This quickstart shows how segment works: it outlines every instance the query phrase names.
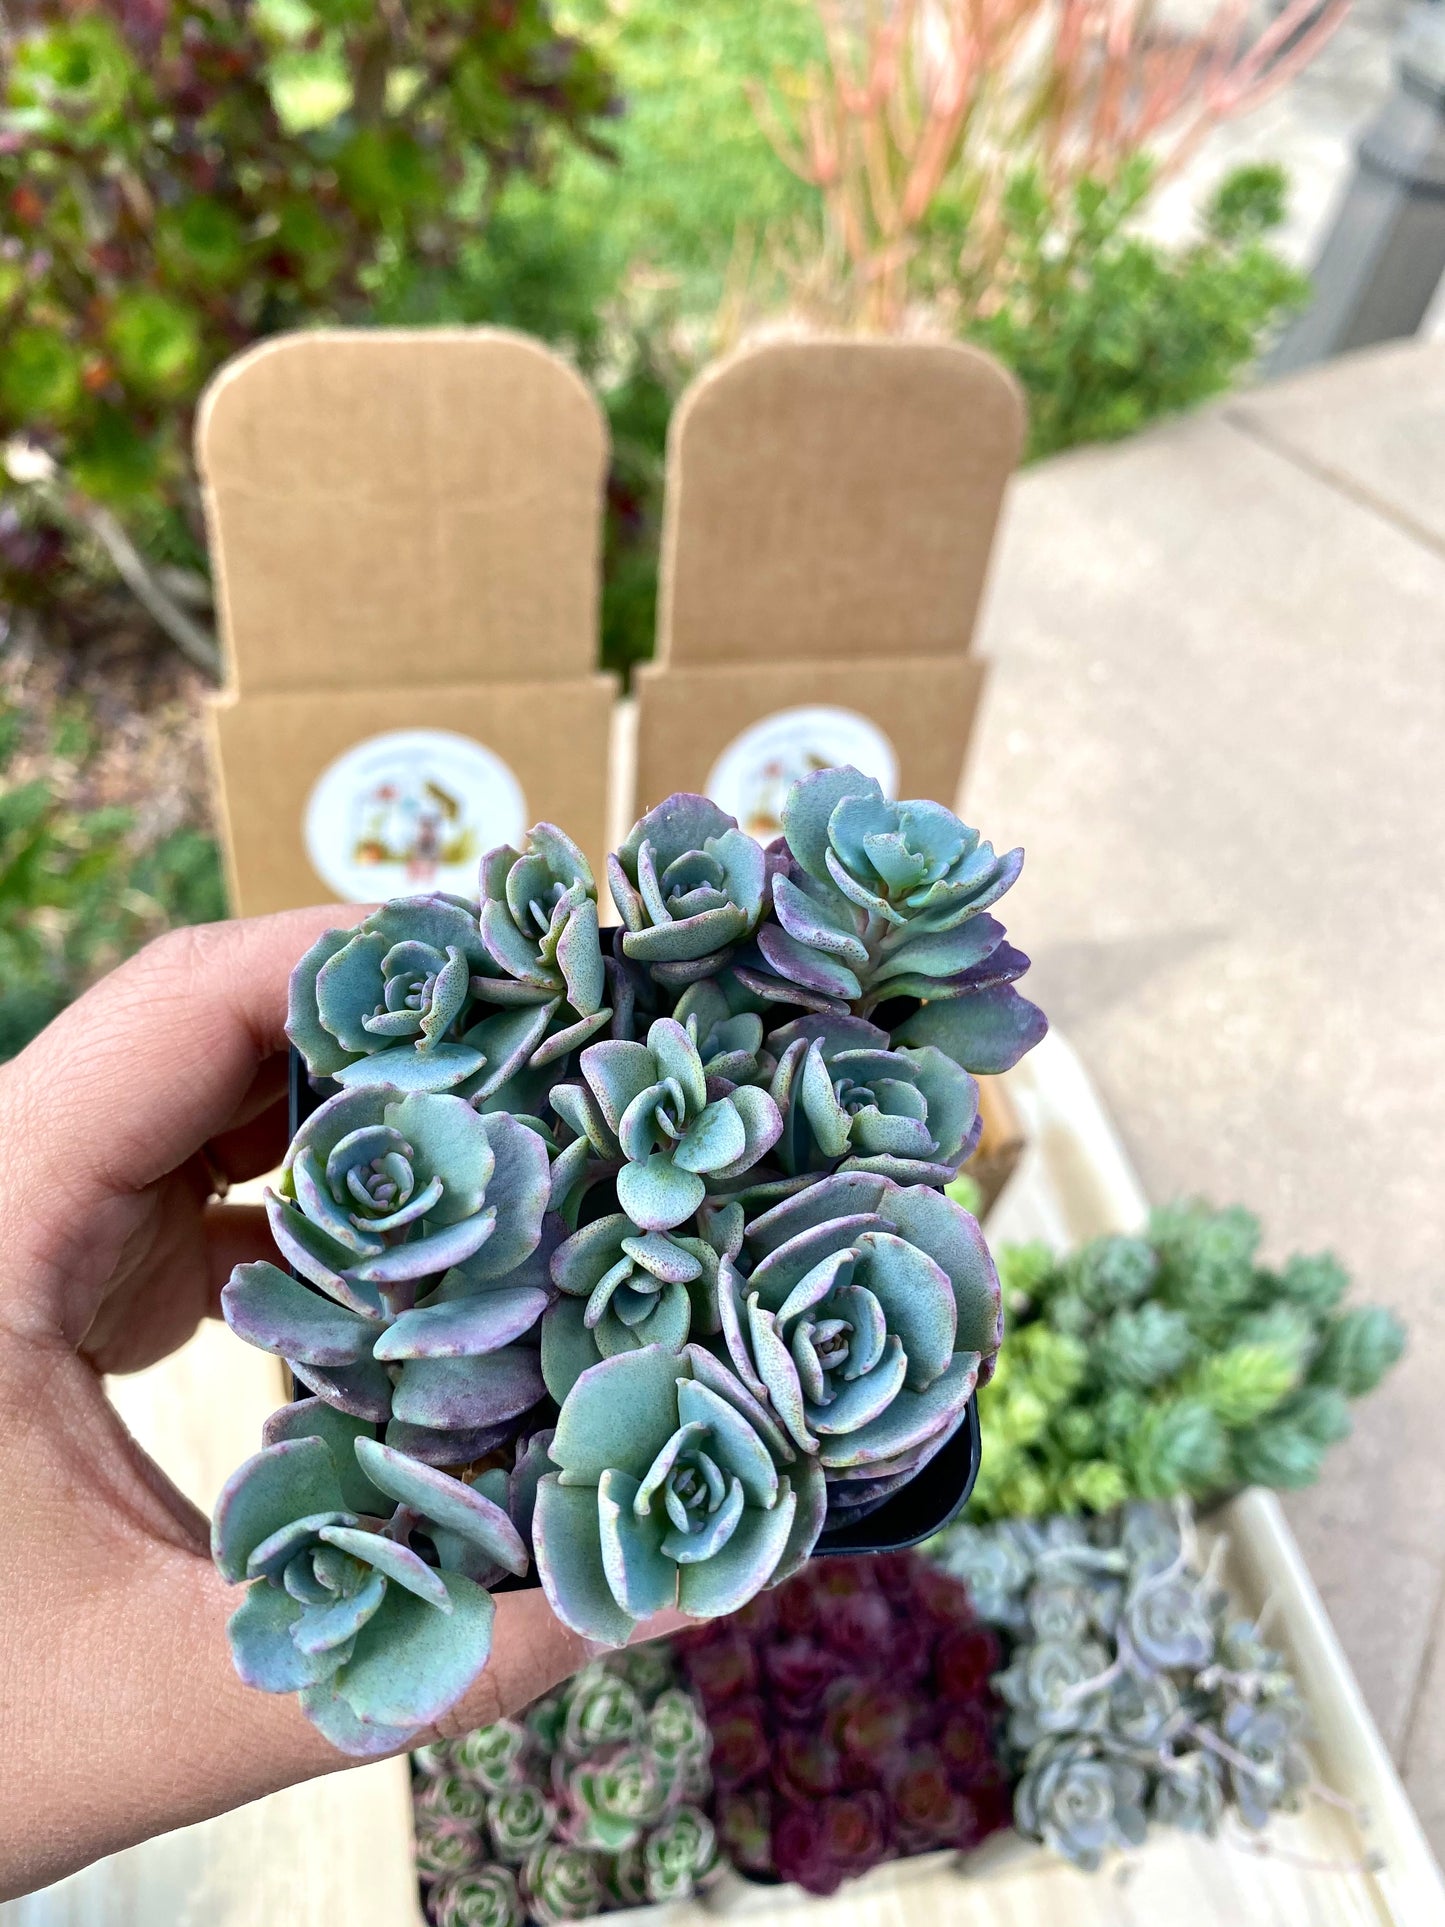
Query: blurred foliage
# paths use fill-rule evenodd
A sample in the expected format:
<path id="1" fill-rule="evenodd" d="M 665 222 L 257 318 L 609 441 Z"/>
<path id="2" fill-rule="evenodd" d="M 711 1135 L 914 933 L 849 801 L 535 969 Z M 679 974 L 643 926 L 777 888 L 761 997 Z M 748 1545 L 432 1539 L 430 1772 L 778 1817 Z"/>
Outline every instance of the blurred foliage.
<path id="1" fill-rule="evenodd" d="M 97 746 L 91 725 L 80 707 L 65 710 L 54 719 L 38 754 L 24 747 L 35 721 L 10 704 L 0 705 L 0 1060 L 14 1055 L 91 981 L 165 927 L 219 919 L 227 912 L 214 840 L 184 826 L 148 840 L 138 836 L 132 813 L 119 808 L 75 809 L 65 800 Z"/>
<path id="2" fill-rule="evenodd" d="M 1115 440 L 1225 391 L 1256 356 L 1265 337 L 1308 296 L 1308 283 L 1266 244 L 1285 219 L 1286 180 L 1281 168 L 1263 165 L 1240 167 L 1225 178 L 1202 213 L 1199 237 L 1184 248 L 1170 248 L 1130 230 L 1154 185 L 1149 161 L 1136 155 L 1112 187 L 1088 179 L 1078 184 L 1066 209 L 1052 207 L 1032 171 L 1014 176 L 1004 197 L 1004 248 L 995 287 L 980 293 L 979 310 L 965 331 L 1015 371 L 1027 394 L 1030 413 L 1029 455 L 1038 457 L 1086 442 Z"/>
<path id="3" fill-rule="evenodd" d="M 616 105 L 609 72 L 584 43 L 556 31 L 545 0 L 410 0 L 406 8 L 337 0 L 23 0 L 5 10 L 0 81 L 0 439 L 22 433 L 41 442 L 80 501 L 117 510 L 153 565 L 203 566 L 203 540 L 188 446 L 193 406 L 208 375 L 235 350 L 260 336 L 319 319 L 368 319 L 390 276 L 447 264 L 511 177 L 544 175 L 568 141 L 600 148 L 599 126 Z M 0 598 L 22 604 L 56 596 L 89 560 L 75 517 L 59 517 L 61 541 L 37 541 L 34 520 L 0 528 Z"/>
<path id="4" fill-rule="evenodd" d="M 621 671 L 652 652 L 665 428 L 678 393 L 709 355 L 786 298 L 797 261 L 822 251 L 814 192 L 779 163 L 748 96 L 759 80 L 787 107 L 821 41 L 812 0 L 551 0 L 423 0 L 402 10 L 347 0 L 27 0 L 7 10 L 0 82 L 0 439 L 24 432 L 60 463 L 57 488 L 11 487 L 0 502 L 0 599 L 62 610 L 73 629 L 114 574 L 100 515 L 114 515 L 167 592 L 205 619 L 204 549 L 189 447 L 192 411 L 204 379 L 233 350 L 276 330 L 323 320 L 510 325 L 552 341 L 597 385 L 612 429 L 602 616 L 604 663 Z M 946 189 L 931 204 L 913 277 L 937 324 L 988 346 L 1019 374 L 1032 406 L 1032 455 L 1122 434 L 1228 387 L 1304 287 L 1267 244 L 1282 215 L 1283 179 L 1273 168 L 1244 168 L 1221 187 L 1191 244 L 1165 247 L 1137 228 L 1154 182 L 1138 157 L 1108 184 L 1081 181 L 1060 207 L 1029 169 L 1010 180 L 988 287 L 964 286 L 971 207 Z"/>
<path id="5" fill-rule="evenodd" d="M 978 1400 L 986 1450 L 969 1508 L 972 1520 L 1110 1510 L 1132 1498 L 1215 1498 L 1252 1483 L 1292 1489 L 1317 1479 L 1327 1450 L 1351 1432 L 1350 1402 L 1373 1390 L 1404 1351 L 1404 1329 L 1387 1307 L 1344 1303 L 1351 1281 L 1331 1254 L 1296 1254 L 1277 1270 L 1259 1262 L 1260 1222 L 1244 1208 L 1215 1209 L 1197 1200 L 1157 1208 L 1142 1237 L 1104 1236 L 1061 1260 L 1042 1244 L 1005 1247 L 998 1255 L 1008 1333 L 996 1373 Z"/>

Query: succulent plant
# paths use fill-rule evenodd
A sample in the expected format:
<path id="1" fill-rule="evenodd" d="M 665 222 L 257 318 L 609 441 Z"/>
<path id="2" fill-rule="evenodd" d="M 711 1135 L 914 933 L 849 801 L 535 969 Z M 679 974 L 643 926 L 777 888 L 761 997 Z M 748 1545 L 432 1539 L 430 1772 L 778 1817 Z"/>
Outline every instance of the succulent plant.
<path id="1" fill-rule="evenodd" d="M 625 956 L 648 965 L 659 980 L 676 988 L 715 974 L 731 949 L 754 930 L 764 914 L 769 863 L 762 848 L 737 826 L 737 821 L 704 797 L 680 792 L 643 816 L 608 864 L 609 886 L 624 926 L 622 946 Z"/>
<path id="2" fill-rule="evenodd" d="M 1015 1792 L 1015 1817 L 1019 1828 L 1083 1870 L 1095 1871 L 1109 1850 L 1142 1846 L 1148 1828 L 1144 1804 L 1147 1775 L 1134 1763 L 1114 1757 L 1089 1742 L 1076 1740 L 1048 1749 L 1038 1763 L 1024 1773 Z"/>
<path id="3" fill-rule="evenodd" d="M 435 895 L 390 901 L 355 928 L 328 931 L 311 946 L 291 976 L 287 1032 L 314 1077 L 333 1077 L 346 1086 L 384 1084 L 400 1090 L 448 1091 L 483 1067 L 483 1052 L 464 1045 L 452 1034 L 468 1001 L 471 973 L 491 968 L 474 912 L 453 897 Z"/>
<path id="4" fill-rule="evenodd" d="M 706 1197 L 708 1181 L 718 1187 L 750 1170 L 779 1137 L 782 1123 L 775 1104 L 764 1091 L 745 1085 L 711 1098 L 697 1046 L 685 1028 L 671 1018 L 659 1018 L 649 1026 L 646 1042 L 611 1040 L 584 1048 L 578 1061 L 584 1083 L 558 1085 L 551 1093 L 551 1106 L 603 1162 L 616 1167 L 616 1194 L 623 1212 L 643 1231 L 670 1231 L 692 1218 Z"/>
<path id="5" fill-rule="evenodd" d="M 717 1861 L 712 1824 L 695 1804 L 709 1795 L 709 1733 L 699 1704 L 678 1681 L 676 1666 L 664 1647 L 640 1647 L 592 1664 L 533 1708 L 525 1723 L 503 1720 L 448 1745 L 428 1747 L 413 1755 L 418 1873 L 431 1888 L 427 1908 L 435 1921 L 463 1906 L 501 1906 L 505 1896 L 520 1894 L 518 1919 L 565 1920 L 654 1901 L 685 1900 L 706 1883 Z M 483 1818 L 473 1825 L 437 1815 L 459 1801 L 458 1789 L 469 1790 Z"/>
<path id="6" fill-rule="evenodd" d="M 785 1199 L 752 1221 L 737 1258 L 721 1260 L 717 1298 L 727 1356 L 745 1387 L 776 1415 L 799 1452 L 813 1457 L 829 1481 L 832 1516 L 859 1514 L 916 1473 L 957 1430 L 978 1379 L 987 1376 L 1002 1333 L 997 1275 L 976 1221 L 938 1191 L 863 1172 L 839 1172 Z"/>
<path id="7" fill-rule="evenodd" d="M 505 1512 L 483 1495 L 358 1433 L 345 1485 L 331 1442 L 324 1436 L 297 1436 L 266 1447 L 230 1477 L 217 1504 L 212 1549 L 222 1576 L 248 1588 L 227 1626 L 233 1657 L 244 1682 L 270 1692 L 298 1692 L 307 1715 L 341 1751 L 361 1756 L 394 1751 L 440 1717 L 469 1686 L 489 1658 L 494 1607 L 489 1594 L 445 1558 L 465 1548 L 488 1565 L 525 1572 L 528 1554 Z M 352 1510 L 358 1477 L 370 1486 L 364 1511 Z"/>
<path id="8" fill-rule="evenodd" d="M 678 1354 L 693 1333 L 710 1334 L 719 1328 L 716 1303 L 718 1256 L 707 1239 L 682 1234 L 640 1230 L 624 1213 L 593 1220 L 566 1240 L 552 1256 L 551 1277 L 563 1296 L 550 1308 L 542 1330 L 542 1370 L 550 1393 L 560 1404 L 582 1372 L 603 1359 L 655 1344 Z"/>
<path id="9" fill-rule="evenodd" d="M 481 1852 L 482 1836 L 476 1826 L 418 1811 L 414 1819 L 414 1856 L 419 1871 L 428 1881 L 441 1881 L 472 1866 Z"/>
<path id="10" fill-rule="evenodd" d="M 322 1104 L 301 1126 L 287 1154 L 276 1190 L 267 1192 L 268 1219 L 279 1250 L 304 1278 L 364 1317 L 408 1308 L 417 1281 L 460 1267 L 468 1281 L 493 1280 L 519 1265 L 538 1244 L 550 1185 L 546 1147 L 534 1132 L 507 1115 L 481 1116 L 463 1099 L 448 1094 L 406 1093 L 383 1086 L 342 1092 Z"/>
<path id="11" fill-rule="evenodd" d="M 711 1821 L 695 1806 L 682 1806 L 650 1832 L 640 1851 L 642 1892 L 638 1897 L 656 1904 L 689 1898 L 716 1865 L 716 1837 Z"/>
<path id="12" fill-rule="evenodd" d="M 621 1747 L 599 1758 L 582 1762 L 565 1775 L 572 1799 L 571 1843 L 618 1854 L 637 1844 L 644 1832 L 661 1818 L 667 1804 L 672 1776 L 647 1748 Z"/>
<path id="13" fill-rule="evenodd" d="M 707 1078 L 736 1085 L 765 1082 L 773 1061 L 764 1048 L 764 1021 L 752 1005 L 758 1002 L 732 980 L 703 979 L 690 985 L 679 998 L 672 1016 L 685 1027 L 696 1045 Z"/>
<path id="14" fill-rule="evenodd" d="M 796 1881 L 820 1895 L 886 1858 L 949 1846 L 969 1848 L 1009 1818 L 1008 1786 L 992 1746 L 999 1710 L 988 1683 L 999 1662 L 999 1641 L 975 1619 L 965 1589 L 911 1554 L 813 1562 L 788 1583 L 753 1600 L 735 1619 L 684 1634 L 677 1643 L 682 1663 L 706 1710 L 714 1746 L 714 1819 L 724 1848 L 743 1871 Z"/>
<path id="15" fill-rule="evenodd" d="M 520 1864 L 553 1833 L 556 1823 L 556 1808 L 538 1786 L 524 1782 L 493 1793 L 486 1800 L 485 1813 L 488 1835 L 497 1859 L 510 1864 Z"/>
<path id="16" fill-rule="evenodd" d="M 769 1088 L 784 1123 L 775 1158 L 787 1174 L 859 1169 L 890 1177 L 901 1183 L 948 1184 L 976 1144 L 981 1125 L 974 1079 L 935 1047 L 892 1050 L 888 1033 L 858 1017 L 814 1016 L 795 1020 L 770 1034 L 766 1047 L 777 1063 Z"/>
<path id="17" fill-rule="evenodd" d="M 508 1868 L 494 1865 L 448 1879 L 433 1890 L 430 1902 L 430 1913 L 436 1927 L 525 1927 L 527 1915 L 514 1873 Z"/>
<path id="18" fill-rule="evenodd" d="M 969 1507 L 974 1521 L 1068 1510 L 1104 1513 L 1131 1497 L 1211 1497 L 1248 1482 L 1297 1488 L 1317 1477 L 1326 1452 L 1350 1431 L 1349 1400 L 1373 1389 L 1404 1347 L 1403 1327 L 1385 1307 L 1342 1305 L 1348 1279 L 1329 1255 L 1291 1258 L 1276 1272 L 1257 1263 L 1258 1222 L 1239 1209 L 1216 1212 L 1197 1202 L 1156 1211 L 1146 1237 L 1103 1237 L 1061 1260 L 1042 1247 L 1019 1247 L 999 1253 L 1011 1339 L 979 1408 L 989 1443 Z"/>
<path id="19" fill-rule="evenodd" d="M 1013 1811 L 1018 1828 L 1084 1869 L 1096 1869 L 1108 1853 L 1142 1844 L 1149 1821 L 1213 1835 L 1231 1808 L 1250 1828 L 1262 1828 L 1274 1810 L 1295 1805 L 1312 1780 L 1303 1745 L 1305 1710 L 1288 1667 L 1248 1620 L 1233 1617 L 1227 1596 L 1192 1556 L 1192 1528 L 1184 1511 L 1138 1502 L 1088 1525 L 1079 1520 L 1015 1521 L 947 1533 L 934 1549 L 968 1583 L 982 1611 L 1010 1644 L 1009 1664 L 995 1681 L 1010 1710 L 1004 1734 L 1007 1757 L 1018 1773 Z"/>
<path id="20" fill-rule="evenodd" d="M 750 1393 L 706 1352 L 690 1344 L 679 1358 L 658 1346 L 617 1355 L 583 1373 L 567 1396 L 550 1450 L 559 1471 L 541 1478 L 533 1524 L 535 1558 L 550 1604 L 563 1622 L 585 1636 L 621 1644 L 639 1620 L 676 1605 L 697 1618 L 731 1613 L 761 1587 L 784 1577 L 807 1557 L 821 1529 L 824 1510 L 823 1477 L 812 1458 L 791 1453 L 781 1433 Z"/>
<path id="21" fill-rule="evenodd" d="M 825 1012 L 866 1016 L 879 1004 L 895 998 L 924 999 L 924 1007 L 893 1030 L 893 1045 L 936 1046 L 968 1071 L 1004 1070 L 1043 1035 L 1043 1017 L 1012 988 L 1028 960 L 1006 943 L 1002 926 L 982 913 L 1009 889 L 1021 866 L 1021 851 L 1000 858 L 976 833 L 940 805 L 918 801 L 890 803 L 875 781 L 852 769 L 818 771 L 794 786 L 783 808 L 785 864 L 772 881 L 774 917 L 756 932 L 756 958 L 745 951 L 735 966 L 738 980 L 761 997 Z"/>
<path id="22" fill-rule="evenodd" d="M 521 1783 L 520 1761 L 527 1745 L 526 1728 L 515 1720 L 503 1719 L 488 1726 L 477 1729 L 452 1745 L 446 1758 L 466 1777 L 468 1783 L 474 1783 L 486 1792 L 498 1793 Z M 446 1768 L 445 1760 L 432 1768 L 437 1780 L 444 1779 Z"/>
<path id="23" fill-rule="evenodd" d="M 287 1359 L 295 1376 L 331 1405 L 372 1423 L 396 1422 L 390 1441 L 441 1463 L 462 1463 L 501 1442 L 545 1393 L 537 1351 L 517 1343 L 537 1325 L 552 1296 L 543 1227 L 550 1182 L 547 1149 L 534 1132 L 507 1115 L 482 1116 L 454 1094 L 400 1093 L 382 1087 L 342 1092 L 322 1105 L 299 1130 L 267 1209 L 274 1237 L 300 1278 L 262 1261 L 238 1267 L 222 1294 L 222 1312 L 238 1336 Z"/>
<path id="24" fill-rule="evenodd" d="M 565 1003 L 571 1018 L 549 1040 L 542 1063 L 562 1056 L 602 1029 L 612 1012 L 605 1004 L 606 978 L 600 935 L 595 879 L 580 849 L 556 826 L 543 823 L 528 833 L 525 852 L 503 845 L 489 852 L 482 861 L 479 923 L 482 941 L 496 970 L 478 975 L 470 987 L 480 1001 L 513 1007 L 549 1006 L 549 1016 Z"/>
<path id="25" fill-rule="evenodd" d="M 532 1562 L 556 1612 L 588 1637 L 617 1641 L 663 1606 L 723 1616 L 797 1569 L 824 1530 L 881 1506 L 945 1445 L 993 1368 L 1001 1333 L 998 1283 L 974 1218 L 947 1196 L 979 1130 L 975 1071 L 1012 1063 L 1043 1026 L 1012 986 L 1026 964 L 986 912 L 1018 870 L 936 805 L 889 802 L 854 770 L 797 785 L 782 838 L 766 851 L 705 797 L 678 794 L 646 814 L 607 865 L 623 926 L 604 941 L 590 863 L 562 829 L 545 823 L 482 859 L 477 903 L 440 893 L 399 899 L 315 943 L 293 972 L 287 1026 L 314 1096 L 266 1204 L 279 1261 L 239 1265 L 221 1297 L 232 1330 L 287 1363 L 301 1396 L 267 1422 L 263 1454 L 298 1445 L 327 1459 L 338 1505 L 277 1521 L 297 1532 L 294 1599 L 280 1579 L 238 1614 L 238 1662 L 292 1678 L 341 1745 L 377 1750 L 408 1726 L 379 1684 L 382 1648 L 438 1652 L 436 1678 L 408 1679 L 418 1721 L 455 1699 L 492 1590 Z M 510 1906 L 506 1881 L 484 1901 L 456 1886 L 459 1828 L 489 1827 L 531 1910 L 572 1907 L 576 1852 L 607 1855 L 605 1895 L 671 1893 L 701 1834 L 688 1819 L 649 1849 L 657 1761 L 698 1759 L 682 1705 L 594 1750 L 566 1800 L 518 1766 L 543 1741 L 580 1759 L 579 1740 L 541 1732 L 539 1710 L 432 1788 L 435 1865 L 454 1876 L 449 1908 Z M 296 1659 L 323 1623 L 355 1628 L 356 1658 L 339 1636 L 301 1680 Z M 1297 1435 L 1317 1437 L 1333 1418 L 1319 1403 L 1299 1407 Z M 919 1816 L 943 1793 L 923 1768 L 912 1791 Z M 1301 1281 L 1300 1304 L 1325 1296 L 1327 1281 Z"/>

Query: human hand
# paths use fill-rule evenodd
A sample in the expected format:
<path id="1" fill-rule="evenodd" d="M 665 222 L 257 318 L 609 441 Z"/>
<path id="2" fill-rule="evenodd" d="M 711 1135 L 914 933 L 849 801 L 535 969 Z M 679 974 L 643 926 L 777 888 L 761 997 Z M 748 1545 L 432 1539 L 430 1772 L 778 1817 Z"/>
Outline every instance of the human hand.
<path id="1" fill-rule="evenodd" d="M 6 1203 L 0 1262 L 0 1862 L 0 1898 L 24 1892 L 149 1835 L 209 1817 L 280 1787 L 350 1765 L 303 1717 L 295 1700 L 243 1688 L 231 1665 L 223 1624 L 237 1601 L 211 1565 L 208 1522 L 136 1445 L 104 1395 L 102 1373 L 135 1371 L 169 1354 L 216 1308 L 233 1265 L 275 1255 L 262 1210 L 213 1202 L 217 1181 L 243 1181 L 274 1168 L 286 1148 L 285 993 L 290 967 L 321 931 L 345 917 L 335 906 L 170 933 L 95 986 L 0 1072 L 0 1195 Z M 499 1595 L 491 1662 L 439 1731 L 457 1734 L 518 1709 L 587 1661 L 585 1642 L 555 1621 L 540 1590 Z"/>

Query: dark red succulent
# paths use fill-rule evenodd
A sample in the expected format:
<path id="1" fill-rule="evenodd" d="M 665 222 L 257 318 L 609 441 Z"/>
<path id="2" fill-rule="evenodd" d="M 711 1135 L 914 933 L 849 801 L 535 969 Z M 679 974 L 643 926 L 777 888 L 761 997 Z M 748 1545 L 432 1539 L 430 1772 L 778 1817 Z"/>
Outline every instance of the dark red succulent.
<path id="1" fill-rule="evenodd" d="M 821 1644 L 802 1636 L 770 1642 L 761 1655 L 762 1669 L 776 1717 L 790 1721 L 808 1722 L 820 1718 L 826 1694 L 843 1670 L 837 1657 Z"/>
<path id="2" fill-rule="evenodd" d="M 709 1707 L 708 1718 L 713 1745 L 711 1760 L 714 1783 L 720 1788 L 732 1792 L 764 1777 L 769 1771 L 770 1741 L 764 1706 L 755 1699 L 739 1699 L 727 1703 L 715 1713 Z"/>
<path id="3" fill-rule="evenodd" d="M 795 1882 L 821 1895 L 885 1859 L 944 1847 L 969 1848 L 1010 1819 L 1008 1782 L 992 1751 L 998 1712 L 989 1681 L 1000 1659 L 994 1636 L 973 1617 L 964 1586 L 911 1553 L 815 1562 L 778 1590 L 760 1596 L 732 1619 L 691 1632 L 682 1643 L 683 1665 L 706 1703 L 714 1735 L 715 1819 L 724 1849 L 743 1871 Z"/>
<path id="4" fill-rule="evenodd" d="M 843 1764 L 837 1748 L 814 1728 L 785 1728 L 774 1732 L 771 1759 L 773 1782 L 779 1793 L 791 1801 L 802 1803 L 839 1791 L 843 1784 Z"/>
<path id="5" fill-rule="evenodd" d="M 794 1881 L 818 1896 L 834 1893 L 845 1879 L 859 1875 L 888 1857 L 889 1843 L 886 1805 L 880 1793 L 864 1791 L 833 1796 L 805 1805 L 785 1805 L 776 1812 L 773 1829 L 773 1855 L 777 1872 L 783 1880 Z"/>
<path id="6" fill-rule="evenodd" d="M 715 1788 L 714 1819 L 719 1841 L 725 1854 L 735 1867 L 746 1873 L 770 1875 L 774 1872 L 772 1844 L 772 1794 L 765 1786 L 727 1792 Z"/>
<path id="7" fill-rule="evenodd" d="M 934 1679 L 940 1698 L 947 1704 L 976 1702 L 1002 1664 L 998 1640 L 987 1627 L 976 1624 L 953 1631 L 938 1643 L 934 1656 Z"/>
<path id="8" fill-rule="evenodd" d="M 945 1846 L 967 1848 L 977 1843 L 977 1820 L 971 1802 L 952 1785 L 946 1765 L 936 1749 L 927 1748 L 913 1755 L 892 1786 L 895 1833 L 901 1853 L 926 1851 Z"/>
<path id="9" fill-rule="evenodd" d="M 744 1637 L 722 1637 L 698 1645 L 689 1652 L 688 1667 L 691 1683 L 710 1712 L 727 1700 L 754 1692 L 758 1682 L 757 1656 L 754 1646 Z"/>

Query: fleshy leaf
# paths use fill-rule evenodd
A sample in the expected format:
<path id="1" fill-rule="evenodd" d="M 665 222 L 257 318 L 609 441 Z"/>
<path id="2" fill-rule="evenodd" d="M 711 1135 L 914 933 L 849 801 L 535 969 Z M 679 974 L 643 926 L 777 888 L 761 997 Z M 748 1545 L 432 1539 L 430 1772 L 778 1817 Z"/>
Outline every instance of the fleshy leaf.
<path id="1" fill-rule="evenodd" d="M 223 1315 L 232 1332 L 264 1351 L 321 1365 L 346 1365 L 368 1354 L 379 1327 L 303 1285 L 265 1260 L 237 1266 L 220 1296 Z"/>
<path id="2" fill-rule="evenodd" d="M 598 1488 L 594 1485 L 572 1487 L 561 1485 L 556 1474 L 546 1474 L 538 1483 L 533 1524 L 533 1542 L 538 1571 L 550 1606 L 562 1622 L 581 1636 L 615 1646 L 625 1643 L 633 1629 L 635 1619 L 619 1605 L 607 1581 L 601 1543 Z"/>
<path id="3" fill-rule="evenodd" d="M 328 1678 L 344 1660 L 346 1654 L 332 1649 L 309 1654 L 298 1647 L 291 1635 L 306 1609 L 266 1579 L 253 1582 L 227 1623 L 227 1633 L 235 1669 L 244 1684 L 269 1692 L 294 1692 Z"/>
<path id="4" fill-rule="evenodd" d="M 212 1553 L 221 1575 L 234 1583 L 245 1577 L 247 1562 L 255 1548 L 284 1526 L 301 1516 L 346 1510 L 330 1447 L 320 1438 L 308 1437 L 271 1445 L 245 1462 L 227 1481 L 218 1499 L 212 1525 Z"/>

